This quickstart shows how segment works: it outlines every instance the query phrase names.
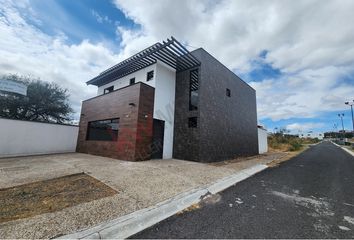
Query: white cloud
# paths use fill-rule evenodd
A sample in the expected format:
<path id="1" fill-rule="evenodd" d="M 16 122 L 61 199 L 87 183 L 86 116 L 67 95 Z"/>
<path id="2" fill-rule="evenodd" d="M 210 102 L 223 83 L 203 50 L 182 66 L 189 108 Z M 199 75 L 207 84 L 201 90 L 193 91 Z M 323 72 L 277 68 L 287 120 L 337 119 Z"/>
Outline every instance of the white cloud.
<path id="1" fill-rule="evenodd" d="M 320 112 L 340 109 L 344 109 L 344 101 L 353 98 L 354 88 L 354 82 L 346 83 L 341 81 L 342 77 L 354 75 L 354 24 L 354 1 L 349 0 L 337 1 L 308 0 L 292 1 L 245 1 L 241 0 L 205 1 L 188 0 L 174 1 L 159 0 L 149 1 L 133 0 L 129 1 L 115 0 L 117 6 L 124 11 L 126 15 L 142 26 L 141 30 L 133 32 L 122 28 L 118 30 L 125 44 L 123 50 L 130 54 L 142 48 L 142 45 L 166 38 L 171 35 L 193 46 L 201 46 L 215 56 L 222 62 L 237 73 L 246 73 L 252 69 L 251 62 L 258 59 L 261 51 L 268 50 L 264 62 L 280 70 L 282 74 L 279 79 L 269 79 L 258 82 L 252 81 L 251 85 L 257 90 L 258 106 L 258 114 L 260 119 L 269 118 L 276 120 L 294 117 L 313 117 Z"/>
<path id="2" fill-rule="evenodd" d="M 286 129 L 290 130 L 290 131 L 295 133 L 302 132 L 307 132 L 307 131 L 319 129 L 325 126 L 325 124 L 323 123 L 315 123 L 309 122 L 307 123 L 293 123 L 286 126 Z"/>
<path id="3" fill-rule="evenodd" d="M 81 101 L 96 95 L 96 87 L 89 87 L 84 83 L 109 66 L 117 63 L 122 58 L 116 55 L 102 44 L 92 44 L 87 39 L 78 44 L 66 44 L 66 35 L 49 36 L 39 30 L 24 19 L 23 14 L 29 14 L 30 12 L 23 13 L 23 5 L 21 11 L 11 1 L 1 1 L 0 8 L 0 66 L 0 74 L 15 73 L 39 77 L 45 81 L 55 82 L 69 90 L 71 103 L 76 113 L 76 119 L 80 113 Z"/>
<path id="4" fill-rule="evenodd" d="M 222 0 L 217 1 L 179 0 L 155 0 L 151 1 L 133 0 L 127 1 L 115 0 L 116 5 L 130 18 L 142 28 L 136 30 L 128 29 L 121 26 L 117 27 L 118 38 L 122 40 L 120 44 L 121 53 L 117 54 L 111 51 L 106 43 L 93 44 L 87 39 L 78 44 L 68 44 L 65 34 L 49 36 L 30 24 L 25 19 L 41 24 L 27 1 L 21 1 L 21 6 L 10 1 L 0 0 L 0 55 L 0 73 L 17 72 L 21 74 L 32 74 L 48 81 L 54 81 L 70 90 L 75 110 L 79 111 L 80 101 L 95 94 L 95 87 L 86 87 L 85 82 L 106 68 L 154 43 L 172 35 L 184 43 L 197 47 L 201 46 L 238 74 L 244 74 L 252 69 L 252 62 L 259 59 L 259 54 L 266 49 L 268 53 L 262 61 L 282 71 L 279 79 L 268 79 L 258 82 L 252 80 L 251 84 L 257 91 L 259 119 L 269 118 L 276 120 L 294 117 L 313 117 L 320 112 L 345 109 L 344 101 L 353 99 L 354 83 L 340 80 L 344 77 L 353 79 L 354 67 L 354 24 L 354 0 L 331 0 L 324 2 L 320 0 L 279 1 L 275 0 L 264 1 Z M 99 14 L 99 19 L 104 21 L 104 17 Z"/>
<path id="5" fill-rule="evenodd" d="M 332 66 L 314 70 L 309 69 L 301 71 L 295 74 L 285 74 L 277 80 L 265 80 L 261 82 L 250 82 L 251 86 L 257 90 L 258 104 L 258 111 L 260 118 L 270 117 L 273 121 L 293 117 L 304 117 L 308 118 L 315 117 L 319 112 L 346 109 L 344 101 L 353 98 L 354 88 L 354 84 L 349 84 L 339 80 L 354 71 L 349 67 L 334 67 Z"/>
<path id="6" fill-rule="evenodd" d="M 107 23 L 112 24 L 112 21 L 108 16 L 104 15 L 103 16 L 101 15 L 96 11 L 92 9 L 91 12 L 92 15 L 96 18 L 97 22 L 102 23 Z"/>

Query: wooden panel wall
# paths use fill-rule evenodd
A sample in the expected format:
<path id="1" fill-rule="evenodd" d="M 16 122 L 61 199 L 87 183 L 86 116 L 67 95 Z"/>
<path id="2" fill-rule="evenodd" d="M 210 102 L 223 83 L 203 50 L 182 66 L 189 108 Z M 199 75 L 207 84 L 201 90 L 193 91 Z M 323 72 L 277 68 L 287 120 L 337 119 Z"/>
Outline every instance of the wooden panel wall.
<path id="1" fill-rule="evenodd" d="M 154 108 L 154 88 L 140 82 L 104 95 L 89 99 L 83 102 L 81 112 L 79 133 L 78 137 L 77 152 L 86 153 L 114 158 L 124 160 L 136 161 L 149 159 L 152 140 L 153 106 Z M 119 118 L 119 132 L 117 141 L 100 141 L 86 140 L 88 122 L 92 121 L 110 119 L 113 118 Z"/>

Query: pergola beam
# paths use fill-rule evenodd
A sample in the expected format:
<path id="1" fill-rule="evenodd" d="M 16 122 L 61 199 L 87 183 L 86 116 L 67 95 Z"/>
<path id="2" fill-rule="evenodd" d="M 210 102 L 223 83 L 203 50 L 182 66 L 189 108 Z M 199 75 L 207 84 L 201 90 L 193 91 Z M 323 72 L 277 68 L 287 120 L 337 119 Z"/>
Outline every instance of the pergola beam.
<path id="1" fill-rule="evenodd" d="M 163 41 L 163 43 L 157 43 L 127 59 L 104 71 L 96 77 L 87 82 L 87 84 L 91 84 L 99 86 L 103 85 L 108 82 L 125 76 L 133 72 L 137 71 L 153 64 L 160 61 L 177 70 L 177 72 L 182 71 L 193 68 L 200 65 L 199 60 L 192 55 L 182 44 L 178 42 L 175 38 L 171 37 L 171 39 L 167 39 L 167 42 Z"/>

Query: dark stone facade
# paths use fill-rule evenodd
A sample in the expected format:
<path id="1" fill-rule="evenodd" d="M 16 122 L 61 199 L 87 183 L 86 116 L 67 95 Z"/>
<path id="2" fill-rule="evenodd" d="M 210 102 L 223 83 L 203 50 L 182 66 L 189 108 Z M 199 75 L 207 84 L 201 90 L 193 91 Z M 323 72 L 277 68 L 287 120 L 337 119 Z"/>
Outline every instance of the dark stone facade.
<path id="1" fill-rule="evenodd" d="M 153 129 L 152 130 L 153 122 L 154 88 L 140 82 L 133 85 L 113 91 L 113 92 L 99 96 L 83 101 L 81 113 L 77 148 L 77 152 L 87 153 L 97 155 L 126 160 L 136 161 L 149 159 L 151 154 L 152 139 Z M 92 121 L 103 120 L 114 118 L 119 118 L 119 131 L 117 141 L 100 141 L 86 140 L 88 122 Z"/>
<path id="2" fill-rule="evenodd" d="M 191 160 L 203 162 L 209 162 L 225 160 L 234 158 L 238 156 L 246 156 L 258 154 L 257 114 L 256 111 L 256 94 L 254 89 L 244 82 L 231 71 L 223 65 L 203 49 L 199 48 L 191 53 L 201 61 L 199 69 L 199 105 L 197 111 L 189 111 L 189 70 L 177 74 L 176 79 L 175 126 L 174 139 L 174 150 L 173 154 L 174 158 Z M 198 116 L 198 128 L 188 128 L 188 117 Z M 226 96 L 226 89 L 230 89 L 231 97 Z"/>
<path id="3" fill-rule="evenodd" d="M 199 110 L 189 111 L 189 86 L 190 70 L 176 73 L 176 81 L 175 104 L 175 112 L 174 133 L 173 156 L 174 158 L 190 160 L 197 161 L 199 160 L 199 136 L 200 128 L 188 128 L 188 118 L 193 117 L 198 117 L 198 125 L 199 123 Z"/>

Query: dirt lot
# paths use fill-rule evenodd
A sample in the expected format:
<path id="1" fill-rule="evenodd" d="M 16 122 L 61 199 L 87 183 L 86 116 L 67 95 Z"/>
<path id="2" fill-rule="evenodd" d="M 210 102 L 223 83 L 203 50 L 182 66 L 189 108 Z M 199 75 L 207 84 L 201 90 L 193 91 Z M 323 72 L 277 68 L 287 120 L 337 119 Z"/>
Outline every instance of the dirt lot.
<path id="1" fill-rule="evenodd" d="M 30 217 L 45 213 L 58 211 L 84 202 L 88 202 L 105 197 L 112 196 L 118 192 L 92 177 L 83 173 L 79 173 L 48 180 L 40 181 L 9 188 L 0 189 L 0 223 L 18 219 Z"/>

